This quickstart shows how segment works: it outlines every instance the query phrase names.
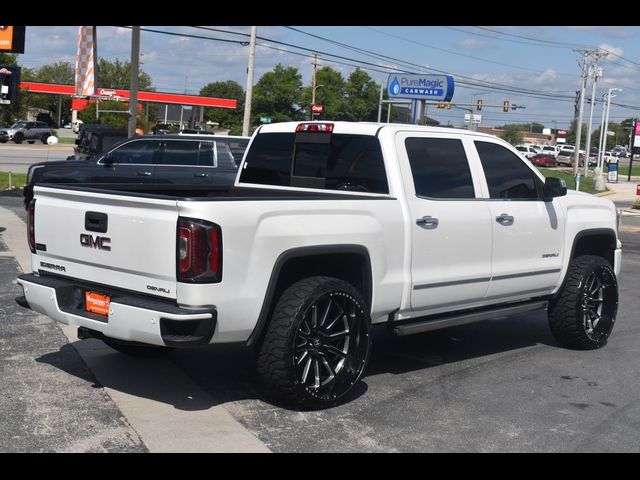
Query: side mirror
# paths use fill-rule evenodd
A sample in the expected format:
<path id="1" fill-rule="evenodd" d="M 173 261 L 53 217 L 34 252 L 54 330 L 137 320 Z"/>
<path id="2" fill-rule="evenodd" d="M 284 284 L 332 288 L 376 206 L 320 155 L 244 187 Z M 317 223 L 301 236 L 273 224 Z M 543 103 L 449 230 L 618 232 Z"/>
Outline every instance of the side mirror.
<path id="1" fill-rule="evenodd" d="M 566 182 L 562 179 L 554 177 L 546 177 L 543 190 L 543 200 L 546 202 L 552 201 L 554 197 L 566 196 L 567 192 Z"/>

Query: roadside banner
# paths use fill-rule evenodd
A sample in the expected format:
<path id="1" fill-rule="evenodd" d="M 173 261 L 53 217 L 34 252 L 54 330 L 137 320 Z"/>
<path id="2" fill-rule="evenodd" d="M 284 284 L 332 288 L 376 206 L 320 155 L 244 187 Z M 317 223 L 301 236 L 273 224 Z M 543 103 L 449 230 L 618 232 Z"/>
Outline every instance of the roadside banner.
<path id="1" fill-rule="evenodd" d="M 80 26 L 78 33 L 78 46 L 76 59 L 75 78 L 75 95 L 85 97 L 94 95 L 97 75 L 97 66 L 95 63 L 97 57 L 96 52 L 96 35 L 95 26 Z"/>

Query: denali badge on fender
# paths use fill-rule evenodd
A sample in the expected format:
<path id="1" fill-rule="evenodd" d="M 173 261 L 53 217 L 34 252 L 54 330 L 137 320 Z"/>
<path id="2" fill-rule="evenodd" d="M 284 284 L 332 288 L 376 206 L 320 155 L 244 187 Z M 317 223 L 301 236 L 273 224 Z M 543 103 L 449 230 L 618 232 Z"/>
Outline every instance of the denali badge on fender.
<path id="1" fill-rule="evenodd" d="M 98 236 L 94 236 L 89 234 L 80 234 L 80 242 L 82 246 L 86 247 L 99 249 L 109 251 L 111 250 L 110 243 L 111 239 L 107 237 Z"/>

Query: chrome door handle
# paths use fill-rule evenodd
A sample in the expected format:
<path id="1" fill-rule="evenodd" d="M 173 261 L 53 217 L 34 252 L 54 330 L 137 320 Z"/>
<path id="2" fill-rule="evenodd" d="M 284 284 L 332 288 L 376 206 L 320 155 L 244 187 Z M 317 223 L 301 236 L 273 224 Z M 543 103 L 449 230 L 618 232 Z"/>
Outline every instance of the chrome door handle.
<path id="1" fill-rule="evenodd" d="M 208 177 L 208 174 L 206 173 L 194 173 L 193 176 L 196 177 Z"/>
<path id="2" fill-rule="evenodd" d="M 496 221 L 501 224 L 504 225 L 512 225 L 514 222 L 514 217 L 510 215 L 504 213 L 499 216 L 496 217 Z"/>
<path id="3" fill-rule="evenodd" d="M 137 174 L 139 176 L 151 176 L 152 174 L 152 172 L 148 171 L 138 171 Z"/>
<path id="4" fill-rule="evenodd" d="M 416 224 L 421 227 L 427 229 L 432 229 L 437 227 L 439 223 L 439 219 L 429 216 L 425 216 L 416 220 Z"/>

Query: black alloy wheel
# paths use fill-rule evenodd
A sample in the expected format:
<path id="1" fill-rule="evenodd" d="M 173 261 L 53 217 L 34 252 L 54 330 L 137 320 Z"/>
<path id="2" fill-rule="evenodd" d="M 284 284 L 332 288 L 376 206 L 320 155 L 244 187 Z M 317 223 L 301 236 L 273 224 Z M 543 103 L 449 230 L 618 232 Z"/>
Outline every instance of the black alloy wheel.
<path id="1" fill-rule="evenodd" d="M 327 277 L 312 277 L 296 283 L 287 289 L 280 297 L 260 350 L 258 358 L 258 372 L 275 393 L 286 401 L 303 407 L 324 408 L 335 404 L 349 392 L 361 377 L 366 367 L 371 347 L 371 322 L 362 296 L 351 284 L 338 279 Z"/>

